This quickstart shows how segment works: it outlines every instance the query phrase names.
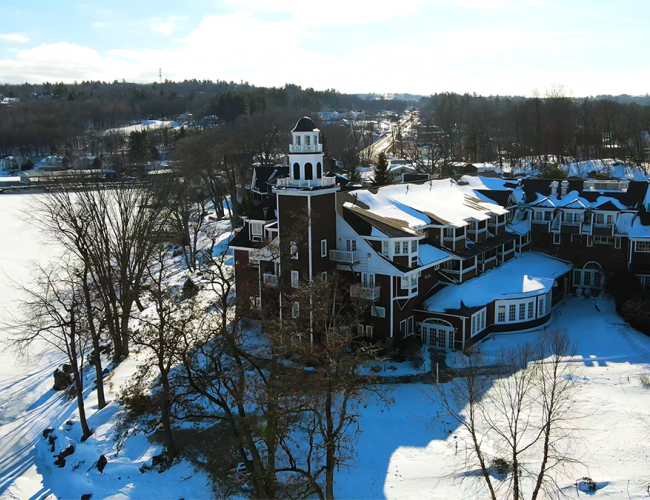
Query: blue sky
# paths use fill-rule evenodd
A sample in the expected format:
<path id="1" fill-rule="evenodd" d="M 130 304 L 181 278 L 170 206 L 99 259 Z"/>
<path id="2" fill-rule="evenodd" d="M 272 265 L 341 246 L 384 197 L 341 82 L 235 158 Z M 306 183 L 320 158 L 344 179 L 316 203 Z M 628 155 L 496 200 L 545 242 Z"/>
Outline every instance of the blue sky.
<path id="1" fill-rule="evenodd" d="M 0 82 L 80 81 L 84 79 L 154 81 L 161 66 L 164 78 L 183 78 L 242 80 L 259 85 L 282 85 L 287 82 L 320 89 L 333 88 L 345 92 L 407 92 L 423 94 L 445 91 L 530 95 L 536 89 L 541 94 L 554 85 L 561 85 L 575 96 L 624 93 L 643 94 L 650 92 L 650 0 L 373 0 L 185 0 L 181 1 L 147 0 L 80 2 L 65 0 L 0 0 Z"/>

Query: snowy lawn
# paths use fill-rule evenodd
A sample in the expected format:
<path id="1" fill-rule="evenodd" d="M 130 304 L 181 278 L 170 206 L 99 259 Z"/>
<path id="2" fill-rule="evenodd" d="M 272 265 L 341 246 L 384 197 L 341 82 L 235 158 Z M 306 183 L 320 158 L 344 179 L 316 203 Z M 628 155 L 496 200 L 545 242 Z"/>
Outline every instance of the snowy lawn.
<path id="1" fill-rule="evenodd" d="M 583 415 L 578 424 L 578 438 L 573 444 L 573 454 L 584 463 L 563 485 L 569 498 L 584 498 L 586 494 L 575 489 L 573 481 L 587 475 L 595 480 L 599 488 L 592 496 L 603 498 L 648 498 L 647 485 L 650 480 L 650 428 L 643 420 L 650 422 L 650 390 L 642 386 L 638 376 L 650 368 L 650 339 L 625 325 L 615 311 L 613 302 L 604 299 L 569 298 L 557 311 L 555 320 L 549 327 L 566 328 L 577 345 L 579 354 L 574 360 L 576 372 L 580 374 L 580 387 L 575 405 L 577 413 Z M 424 384 L 393 385 L 391 396 L 396 400 L 387 412 L 371 401 L 363 411 L 356 463 L 348 470 L 341 470 L 337 480 L 338 498 L 451 499 L 483 499 L 485 491 L 476 483 L 460 483 L 454 472 L 464 456 L 468 438 L 429 398 L 432 389 Z M 515 345 L 532 339 L 536 333 L 495 335 L 478 346 L 488 362 L 502 347 Z"/>

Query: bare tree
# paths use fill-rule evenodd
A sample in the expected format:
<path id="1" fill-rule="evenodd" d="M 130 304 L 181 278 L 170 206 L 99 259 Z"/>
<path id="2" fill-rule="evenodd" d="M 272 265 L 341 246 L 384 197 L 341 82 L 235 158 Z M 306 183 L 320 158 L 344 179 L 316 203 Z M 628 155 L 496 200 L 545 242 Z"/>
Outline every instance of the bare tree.
<path id="1" fill-rule="evenodd" d="M 83 262 L 101 301 L 106 319 L 106 325 L 113 344 L 113 359 L 117 361 L 128 354 L 129 338 L 129 320 L 134 304 L 138 304 L 142 281 L 157 242 L 162 235 L 165 224 L 162 196 L 156 196 L 149 187 L 126 183 L 105 188 L 98 186 L 94 189 L 77 189 L 70 185 L 57 185 L 37 204 L 37 210 L 41 216 L 37 218 L 39 226 L 47 231 Z"/>
<path id="2" fill-rule="evenodd" d="M 60 269 L 37 267 L 36 283 L 34 287 L 21 287 L 21 292 L 26 297 L 22 302 L 21 315 L 12 318 L 13 324 L 9 325 L 10 345 L 23 355 L 27 355 L 29 347 L 37 340 L 44 341 L 65 354 L 71 368 L 74 388 L 82 431 L 82 441 L 86 440 L 93 432 L 88 425 L 85 412 L 83 389 L 83 358 L 90 343 L 90 339 L 84 327 L 84 297 L 79 279 L 79 274 L 70 263 L 66 263 Z M 98 386 L 103 382 L 99 379 Z"/>
<path id="3" fill-rule="evenodd" d="M 577 389 L 574 364 L 566 360 L 576 351 L 564 330 L 542 331 L 534 342 L 503 350 L 499 356 L 498 366 L 510 373 L 506 375 L 494 376 L 480 375 L 481 369 L 478 359 L 468 361 L 461 377 L 447 386 L 435 386 L 434 399 L 457 423 L 467 430 L 471 440 L 472 456 L 479 466 L 482 477 L 493 499 L 503 498 L 524 499 L 530 490 L 530 499 L 537 499 L 542 491 L 549 496 L 557 495 L 560 490 L 557 479 L 568 472 L 569 467 L 580 463 L 571 456 L 569 445 L 575 436 L 576 422 L 580 417 L 571 405 Z M 488 441 L 493 453 L 491 457 L 487 454 Z M 502 480 L 496 482 L 493 475 L 502 476 Z M 471 467 L 471 461 L 461 467 Z"/>

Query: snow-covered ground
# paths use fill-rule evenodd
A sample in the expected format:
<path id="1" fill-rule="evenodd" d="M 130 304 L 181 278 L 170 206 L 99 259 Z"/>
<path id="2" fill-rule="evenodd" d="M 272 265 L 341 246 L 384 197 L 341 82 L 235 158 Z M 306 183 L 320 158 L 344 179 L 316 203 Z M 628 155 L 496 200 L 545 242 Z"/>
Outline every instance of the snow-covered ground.
<path id="1" fill-rule="evenodd" d="M 574 456 L 583 462 L 563 484 L 567 498 L 584 498 L 586 493 L 575 490 L 574 481 L 588 475 L 598 484 L 599 490 L 592 495 L 598 498 L 648 498 L 647 487 L 650 482 L 650 448 L 648 444 L 650 413 L 650 390 L 642 386 L 638 376 L 650 368 L 650 339 L 622 323 L 610 300 L 571 298 L 555 312 L 555 321 L 550 327 L 566 328 L 577 345 L 579 355 L 574 359 L 575 371 L 580 377 L 578 394 L 574 405 L 576 414 L 582 416 L 578 423 L 579 431 L 573 445 Z M 340 472 L 337 481 L 337 494 L 339 498 L 444 499 L 483 499 L 485 491 L 476 483 L 461 484 L 453 472 L 464 456 L 468 437 L 430 400 L 431 388 L 424 384 L 394 385 L 390 395 L 396 401 L 388 410 L 370 400 L 365 407 L 360 425 L 362 431 L 356 450 L 358 455 L 354 467 Z M 492 336 L 478 346 L 488 364 L 500 349 L 531 340 L 538 332 L 524 334 L 500 334 Z"/>
<path id="2" fill-rule="evenodd" d="M 93 493 L 93 498 L 127 499 L 164 498 L 212 498 L 207 476 L 182 462 L 163 474 L 138 472 L 141 465 L 148 464 L 160 448 L 140 435 L 130 438 L 121 452 L 116 450 L 114 422 L 119 409 L 115 401 L 98 413 L 94 392 L 88 387 L 86 405 L 94 435 L 85 443 L 79 443 L 80 432 L 74 401 L 66 401 L 63 394 L 51 391 L 51 374 L 63 357 L 38 346 L 44 353 L 25 362 L 9 352 L 0 353 L 0 499 L 40 499 L 52 493 L 60 498 L 79 498 L 84 493 Z M 650 448 L 647 444 L 650 429 L 644 422 L 650 422 L 650 390 L 643 387 L 639 376 L 650 369 L 650 339 L 623 324 L 610 300 L 569 298 L 555 312 L 552 327 L 567 328 L 580 353 L 573 361 L 581 386 L 574 405 L 581 418 L 573 452 L 584 464 L 562 483 L 569 498 L 583 497 L 573 487 L 574 480 L 586 475 L 594 479 L 600 488 L 593 496 L 601 498 L 647 498 L 646 486 L 650 479 Z M 336 485 L 337 498 L 453 499 L 482 498 L 480 487 L 461 487 L 452 472 L 465 451 L 466 437 L 449 418 L 440 417 L 440 410 L 428 396 L 432 389 L 423 383 L 384 385 L 395 402 L 388 409 L 371 398 L 362 405 L 357 456 L 351 468 L 339 470 Z M 23 282 L 29 277 L 28 263 L 32 260 L 45 262 L 59 255 L 60 249 L 43 241 L 22 215 L 36 195 L 0 195 L 0 227 L 3 237 L 0 247 L 0 305 L 10 309 L 16 296 L 11 280 Z M 498 334 L 477 345 L 487 364 L 493 361 L 499 349 L 532 339 L 535 334 Z M 52 466 L 52 455 L 42 437 L 43 429 L 54 426 L 57 437 L 56 452 L 73 442 L 76 450 L 63 470 Z M 108 399 L 113 401 L 120 386 L 137 368 L 137 356 L 132 355 L 114 371 L 107 383 Z M 110 460 L 102 476 L 94 469 L 88 470 L 101 453 Z M 400 374 L 408 373 L 408 368 L 394 364 Z M 449 363 L 457 362 L 458 354 L 450 356 Z"/>

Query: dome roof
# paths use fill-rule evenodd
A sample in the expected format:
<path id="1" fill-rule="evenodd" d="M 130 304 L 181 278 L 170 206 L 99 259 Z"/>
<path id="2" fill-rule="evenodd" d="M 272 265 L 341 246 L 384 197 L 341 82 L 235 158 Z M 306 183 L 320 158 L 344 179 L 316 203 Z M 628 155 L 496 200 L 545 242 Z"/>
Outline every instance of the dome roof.
<path id="1" fill-rule="evenodd" d="M 313 131 L 317 128 L 311 118 L 305 116 L 298 120 L 292 132 L 309 132 Z"/>

